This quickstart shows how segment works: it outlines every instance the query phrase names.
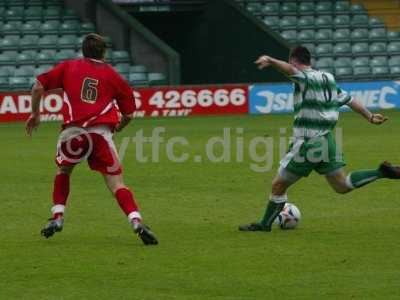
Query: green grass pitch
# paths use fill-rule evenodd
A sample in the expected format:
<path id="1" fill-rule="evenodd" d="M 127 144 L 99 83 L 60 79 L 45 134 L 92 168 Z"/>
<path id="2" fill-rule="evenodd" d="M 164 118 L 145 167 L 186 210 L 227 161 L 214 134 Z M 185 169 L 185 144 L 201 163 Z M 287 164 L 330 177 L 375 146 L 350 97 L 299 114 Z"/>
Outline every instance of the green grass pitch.
<path id="1" fill-rule="evenodd" d="M 90 171 L 85 163 L 77 168 L 71 182 L 71 192 L 64 231 L 47 241 L 38 234 L 49 215 L 54 167 L 53 161 L 59 124 L 42 124 L 32 140 L 24 136 L 23 124 L 4 124 L 0 125 L 1 149 L 0 213 L 1 217 L 0 243 L 0 299 L 88 299 L 183 300 L 218 299 L 241 300 L 266 299 L 400 299 L 400 184 L 393 181 L 381 181 L 344 196 L 333 193 L 323 179 L 314 173 L 289 191 L 289 199 L 302 210 L 303 218 L 298 229 L 291 231 L 274 230 L 270 233 L 243 233 L 236 230 L 239 224 L 257 220 L 262 214 L 279 157 L 275 155 L 273 172 L 257 173 L 250 170 L 248 154 L 242 163 L 196 163 L 192 160 L 185 163 L 171 163 L 162 153 L 159 163 L 139 163 L 135 161 L 135 144 L 129 144 L 124 161 L 125 182 L 133 188 L 146 220 L 158 236 L 160 243 L 157 247 L 146 247 L 136 238 L 115 201 L 106 189 L 100 175 Z M 292 116 L 255 116 L 137 120 L 115 138 L 118 147 L 123 136 L 132 136 L 141 128 L 149 135 L 153 127 L 162 126 L 167 130 L 165 137 L 186 136 L 192 146 L 176 150 L 186 149 L 192 154 L 204 154 L 204 144 L 211 136 L 222 136 L 223 127 L 243 128 L 246 142 L 256 136 L 270 136 L 278 138 L 280 126 L 290 128 Z M 343 128 L 345 157 L 348 164 L 347 170 L 376 167 L 384 158 L 400 164 L 400 112 L 389 111 L 390 121 L 380 127 L 369 124 L 353 113 L 343 113 L 339 125 Z M 145 153 L 152 151 L 147 144 Z"/>

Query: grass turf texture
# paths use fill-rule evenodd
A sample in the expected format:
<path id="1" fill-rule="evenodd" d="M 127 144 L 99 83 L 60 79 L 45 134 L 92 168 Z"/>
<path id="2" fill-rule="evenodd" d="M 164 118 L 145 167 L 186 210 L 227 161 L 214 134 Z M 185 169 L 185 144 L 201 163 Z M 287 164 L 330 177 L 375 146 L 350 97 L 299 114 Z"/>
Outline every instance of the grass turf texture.
<path id="1" fill-rule="evenodd" d="M 400 235 L 400 199 L 398 182 L 382 181 L 347 195 L 338 195 L 331 191 L 323 177 L 313 174 L 290 190 L 289 197 L 302 211 L 303 219 L 298 230 L 283 231 L 276 228 L 270 233 L 242 233 L 237 230 L 237 225 L 258 220 L 264 210 L 266 198 L 279 158 L 275 155 L 274 172 L 256 173 L 250 170 L 248 155 L 243 163 L 172 163 L 162 154 L 159 163 L 139 163 L 134 160 L 134 144 L 129 145 L 124 162 L 126 184 L 133 187 L 146 220 L 158 236 L 161 245 L 147 248 L 135 237 L 122 213 L 104 185 L 100 175 L 89 170 L 85 163 L 75 169 L 64 231 L 47 240 L 38 235 L 49 214 L 54 167 L 53 160 L 59 124 L 42 124 L 32 140 L 24 136 L 22 124 L 2 124 L 0 207 L 2 226 L 0 233 L 0 299 L 203 299 L 380 299 L 398 299 L 400 295 L 400 248 L 398 239 Z M 185 148 L 192 154 L 204 154 L 204 144 L 211 136 L 222 136 L 222 127 L 243 127 L 246 141 L 256 136 L 279 137 L 279 128 L 291 126 L 292 116 L 243 116 L 200 118 L 137 120 L 115 139 L 118 147 L 123 136 L 132 136 L 141 128 L 148 136 L 154 126 L 163 126 L 167 129 L 166 137 L 185 136 L 192 144 Z M 399 163 L 399 140 L 400 112 L 388 112 L 391 120 L 381 127 L 371 125 L 352 113 L 342 114 L 340 125 L 344 132 L 344 150 L 349 170 L 377 166 L 384 158 Z M 150 146 L 145 146 L 145 153 L 151 152 Z"/>

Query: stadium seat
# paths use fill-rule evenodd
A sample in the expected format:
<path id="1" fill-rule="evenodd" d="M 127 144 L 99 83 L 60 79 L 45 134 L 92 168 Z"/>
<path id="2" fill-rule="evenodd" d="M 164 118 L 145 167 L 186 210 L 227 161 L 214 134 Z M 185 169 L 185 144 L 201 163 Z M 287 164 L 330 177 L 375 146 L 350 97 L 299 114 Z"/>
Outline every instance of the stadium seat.
<path id="1" fill-rule="evenodd" d="M 0 89 L 3 90 L 9 90 L 9 79 L 6 77 L 0 77 Z"/>
<path id="2" fill-rule="evenodd" d="M 130 84 L 135 85 L 140 85 L 144 84 L 148 82 L 148 77 L 146 73 L 129 73 L 128 80 Z"/>
<path id="3" fill-rule="evenodd" d="M 351 24 L 355 29 L 362 27 L 364 27 L 368 28 L 369 24 L 369 19 L 368 15 L 355 15 L 352 17 Z"/>
<path id="4" fill-rule="evenodd" d="M 58 39 L 57 35 L 44 35 L 39 39 L 39 43 L 38 44 L 41 49 L 57 49 L 58 47 Z"/>
<path id="5" fill-rule="evenodd" d="M 295 2 L 283 2 L 280 8 L 281 13 L 284 15 L 296 15 L 298 10 L 297 3 Z"/>
<path id="6" fill-rule="evenodd" d="M 394 66 L 390 67 L 390 74 L 393 75 L 394 75 L 398 78 L 400 75 L 400 66 Z"/>
<path id="7" fill-rule="evenodd" d="M 335 76 L 340 77 L 351 77 L 353 74 L 353 69 L 350 67 L 337 67 L 339 68 L 335 68 Z"/>
<path id="8" fill-rule="evenodd" d="M 273 28 L 274 29 L 278 29 L 279 27 L 279 21 L 280 21 L 279 17 L 271 16 L 265 16 L 263 20 L 264 24 L 265 24 L 269 27 Z"/>
<path id="9" fill-rule="evenodd" d="M 148 73 L 148 80 L 151 86 L 152 85 L 165 85 L 167 83 L 165 75 L 161 73 Z M 142 73 L 136 73 L 139 74 L 144 74 Z"/>
<path id="10" fill-rule="evenodd" d="M 78 34 L 80 30 L 80 23 L 77 21 L 67 21 L 63 23 L 62 23 L 60 27 L 59 28 L 60 34 Z"/>
<path id="11" fill-rule="evenodd" d="M 400 42 L 392 42 L 388 44 L 387 50 L 388 54 L 393 55 L 398 55 L 396 54 L 400 55 Z"/>
<path id="12" fill-rule="evenodd" d="M 302 42 L 313 42 L 315 38 L 315 31 L 313 30 L 303 30 L 299 32 L 298 36 L 298 40 Z"/>
<path id="13" fill-rule="evenodd" d="M 333 35 L 333 39 L 336 41 L 349 41 L 351 36 L 351 33 L 349 29 L 338 29 L 334 31 Z"/>
<path id="14" fill-rule="evenodd" d="M 3 77 L 9 77 L 14 75 L 12 74 L 10 74 L 9 68 L 4 67 L 0 67 L 0 78 Z"/>
<path id="15" fill-rule="evenodd" d="M 112 55 L 114 64 L 115 63 L 130 63 L 130 57 L 128 52 L 126 51 L 113 51 Z"/>
<path id="16" fill-rule="evenodd" d="M 390 41 L 390 38 L 387 33 L 385 28 L 374 28 L 369 30 L 369 40 L 373 42 L 374 41 L 386 41 L 388 38 Z"/>
<path id="17" fill-rule="evenodd" d="M 351 50 L 351 46 L 350 43 L 339 43 L 335 45 L 333 51 L 335 56 L 340 57 L 338 56 L 342 56 L 351 55 L 352 54 Z"/>
<path id="18" fill-rule="evenodd" d="M 357 67 L 353 68 L 353 73 L 355 76 L 366 77 L 370 76 L 371 72 L 371 70 L 369 66 L 366 66 L 362 67 Z"/>
<path id="19" fill-rule="evenodd" d="M 355 43 L 352 47 L 352 51 L 353 55 L 368 54 L 369 52 L 368 43 Z"/>
<path id="20" fill-rule="evenodd" d="M 288 16 L 280 19 L 280 21 L 279 25 L 281 30 L 296 29 L 297 27 L 297 18 L 294 16 Z"/>
<path id="21" fill-rule="evenodd" d="M 333 49 L 332 44 L 327 43 L 325 44 L 320 44 L 316 47 L 315 52 L 317 56 L 331 56 L 332 54 Z"/>
<path id="22" fill-rule="evenodd" d="M 57 34 L 59 33 L 60 21 L 56 20 L 50 20 L 41 24 L 40 29 L 40 31 L 42 35 Z"/>
<path id="23" fill-rule="evenodd" d="M 16 69 L 15 70 L 14 77 L 34 77 L 35 67 L 31 65 L 29 66 L 22 66 Z"/>
<path id="24" fill-rule="evenodd" d="M 29 88 L 29 82 L 27 78 L 25 77 L 9 77 L 9 85 L 12 90 L 25 90 Z"/>
<path id="25" fill-rule="evenodd" d="M 56 53 L 55 57 L 55 61 L 59 62 L 62 61 L 69 59 L 72 59 L 77 57 L 75 51 L 71 49 L 65 49 L 67 50 L 62 50 Z"/>
<path id="26" fill-rule="evenodd" d="M 91 33 L 96 32 L 96 31 L 95 27 L 93 23 L 85 22 L 87 23 L 84 23 L 80 24 L 79 32 L 81 35 L 85 35 Z"/>
<path id="27" fill-rule="evenodd" d="M 383 67 L 377 66 L 379 67 L 372 67 L 372 73 L 373 75 L 377 75 L 381 77 L 388 77 L 390 73 L 390 71 L 388 67 Z"/>
<path id="28" fill-rule="evenodd" d="M 389 57 L 391 58 L 388 61 L 389 66 L 400 66 L 400 55 L 396 56 Z"/>
<path id="29" fill-rule="evenodd" d="M 302 15 L 314 14 L 315 9 L 314 2 L 301 2 L 299 6 L 298 12 Z"/>
<path id="30" fill-rule="evenodd" d="M 130 65 L 129 73 L 146 73 L 147 71 L 146 67 L 142 65 L 132 65 L 131 67 Z"/>
<path id="31" fill-rule="evenodd" d="M 29 35 L 24 35 L 20 40 L 19 44 L 21 49 L 28 49 L 37 48 L 38 43 L 39 39 L 39 37 L 40 36 L 31 34 Z"/>
<path id="32" fill-rule="evenodd" d="M 56 50 L 53 50 L 45 49 L 38 53 L 36 57 L 36 62 L 39 64 L 51 64 L 55 62 L 55 60 Z"/>
<path id="33" fill-rule="evenodd" d="M 76 48 L 78 44 L 78 40 L 77 36 L 73 35 L 62 35 L 58 40 L 58 48 L 61 49 L 69 49 L 73 48 L 74 49 Z"/>
<path id="34" fill-rule="evenodd" d="M 297 31 L 293 30 L 286 30 L 288 31 L 283 31 L 281 32 L 281 36 L 285 39 L 290 42 L 296 42 L 297 40 Z"/>
<path id="35" fill-rule="evenodd" d="M 388 64 L 387 57 L 385 56 L 374 56 L 370 61 L 370 66 L 375 67 L 379 67 L 377 66 L 383 67 L 381 66 L 386 67 Z"/>
<path id="36" fill-rule="evenodd" d="M 333 33 L 331 29 L 320 29 L 322 30 L 318 30 L 315 35 L 315 39 L 319 41 L 331 41 L 333 37 Z"/>
<path id="37" fill-rule="evenodd" d="M 114 69 L 119 73 L 124 74 L 128 74 L 130 71 L 130 64 L 128 63 L 119 63 L 114 66 Z"/>
<path id="38" fill-rule="evenodd" d="M 35 64 L 36 58 L 36 51 L 31 50 L 27 50 L 22 52 L 17 56 L 16 60 L 19 65 L 31 65 Z"/>
<path id="39" fill-rule="evenodd" d="M 317 2 L 315 9 L 316 14 L 320 15 L 321 14 L 331 14 L 333 11 L 332 2 L 328 1 L 323 1 L 325 2 Z"/>
<path id="40" fill-rule="evenodd" d="M 318 28 L 330 28 L 332 27 L 332 23 L 333 21 L 332 16 L 328 15 L 324 15 L 317 17 L 315 20 L 315 26 Z"/>
<path id="41" fill-rule="evenodd" d="M 40 31 L 41 22 L 39 21 L 29 21 L 27 22 L 22 24 L 20 31 L 26 34 L 37 33 Z"/>
<path id="42" fill-rule="evenodd" d="M 365 14 L 365 10 L 362 4 L 352 4 L 350 8 L 350 12 L 353 14 Z"/>
<path id="43" fill-rule="evenodd" d="M 388 41 L 400 41 L 400 32 L 398 31 L 394 31 L 388 30 L 386 36 Z"/>
<path id="44" fill-rule="evenodd" d="M 37 20 L 42 20 L 43 16 L 43 14 L 42 7 L 28 7 L 25 11 L 25 19 L 26 21 Z"/>
<path id="45" fill-rule="evenodd" d="M 317 69 L 328 68 L 332 68 L 334 64 L 334 62 L 332 58 L 330 57 L 328 58 L 322 58 L 317 60 L 315 64 L 315 65 Z"/>
<path id="46" fill-rule="evenodd" d="M 51 69 L 52 67 L 53 66 L 48 64 L 46 65 L 41 65 L 35 69 L 34 76 L 37 76 Z"/>
<path id="47" fill-rule="evenodd" d="M 59 7 L 49 7 L 43 11 L 43 19 L 47 21 L 48 20 L 60 20 L 61 12 L 61 8 Z"/>
<path id="48" fill-rule="evenodd" d="M 246 7 L 246 9 L 250 12 L 254 14 L 258 14 L 262 11 L 263 7 L 261 3 L 256 2 L 254 3 L 248 3 Z"/>
<path id="49" fill-rule="evenodd" d="M 384 24 L 382 20 L 380 18 L 376 17 L 369 17 L 369 21 L 368 24 L 369 28 L 384 28 Z"/>
<path id="50" fill-rule="evenodd" d="M 16 58 L 18 54 L 18 52 L 16 51 L 3 51 L 0 55 L 0 65 L 9 65 L 14 66 L 15 64 Z"/>
<path id="51" fill-rule="evenodd" d="M 20 34 L 20 30 L 22 26 L 22 22 L 20 21 L 11 21 L 4 24 L 3 25 L 1 30 L 3 35 L 18 35 Z"/>
<path id="52" fill-rule="evenodd" d="M 356 42 L 359 41 L 368 41 L 369 36 L 369 32 L 368 29 L 364 28 L 360 28 L 362 29 L 354 29 L 351 33 L 351 39 Z"/>
<path id="53" fill-rule="evenodd" d="M 352 65 L 353 63 L 353 68 L 360 67 L 365 67 L 369 66 L 370 62 L 369 57 L 357 57 L 353 60 Z"/>
<path id="54" fill-rule="evenodd" d="M 341 68 L 348 67 L 352 67 L 352 59 L 349 57 L 339 57 L 335 60 L 334 64 L 335 68 Z"/>
<path id="55" fill-rule="evenodd" d="M 12 35 L 8 36 L 4 36 L 3 39 L 0 40 L 0 49 L 5 50 L 18 50 L 19 46 L 20 37 L 16 35 Z"/>
<path id="56" fill-rule="evenodd" d="M 280 7 L 280 6 L 279 2 L 270 2 L 272 3 L 267 3 L 262 7 L 261 11 L 263 15 L 279 15 Z"/>
<path id="57" fill-rule="evenodd" d="M 313 16 L 303 16 L 298 19 L 298 21 L 297 25 L 299 29 L 314 29 L 314 22 L 315 20 Z"/>
<path id="58" fill-rule="evenodd" d="M 349 12 L 350 10 L 350 3 L 347 1 L 336 1 L 334 5 L 334 10 L 336 14 L 345 14 Z"/>
<path id="59" fill-rule="evenodd" d="M 369 48 L 369 52 L 372 54 L 384 54 L 386 51 L 386 43 L 381 42 L 378 42 L 370 44 Z"/>
<path id="60" fill-rule="evenodd" d="M 334 18 L 334 22 L 333 22 L 335 27 L 338 28 L 348 28 L 350 25 L 350 16 L 348 15 L 339 15 Z"/>
<path id="61" fill-rule="evenodd" d="M 9 9 L 4 12 L 3 17 L 5 20 L 10 21 L 16 20 L 23 21 L 24 17 L 24 7 L 22 6 L 17 6 Z"/>

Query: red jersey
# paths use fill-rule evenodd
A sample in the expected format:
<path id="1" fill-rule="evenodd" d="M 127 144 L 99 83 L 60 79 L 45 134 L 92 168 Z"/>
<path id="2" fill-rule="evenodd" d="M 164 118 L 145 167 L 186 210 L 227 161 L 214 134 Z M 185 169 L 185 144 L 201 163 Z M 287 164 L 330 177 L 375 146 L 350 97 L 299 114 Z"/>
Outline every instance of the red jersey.
<path id="1" fill-rule="evenodd" d="M 118 108 L 122 114 L 130 114 L 134 112 L 135 108 L 135 103 L 132 89 L 124 79 L 109 65 L 101 61 L 85 58 L 64 61 L 45 73 L 38 76 L 37 79 L 42 85 L 46 91 L 60 88 L 64 90 L 62 112 L 64 119 L 64 127 L 72 125 L 74 126 L 85 127 L 102 124 L 106 124 L 113 128 L 119 123 Z"/>

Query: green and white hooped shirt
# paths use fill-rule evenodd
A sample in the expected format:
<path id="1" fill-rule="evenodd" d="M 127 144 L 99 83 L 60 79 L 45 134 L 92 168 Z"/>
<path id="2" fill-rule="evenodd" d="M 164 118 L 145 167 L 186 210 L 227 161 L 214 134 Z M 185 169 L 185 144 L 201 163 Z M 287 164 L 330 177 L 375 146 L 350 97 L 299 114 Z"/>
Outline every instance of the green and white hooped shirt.
<path id="1" fill-rule="evenodd" d="M 293 129 L 294 138 L 312 138 L 325 135 L 334 129 L 339 117 L 339 108 L 344 105 L 349 104 L 353 99 L 349 94 L 339 88 L 333 75 L 329 73 L 308 68 L 309 69 L 299 70 L 293 75 L 289 77 L 294 83 L 294 107 L 295 117 Z"/>

